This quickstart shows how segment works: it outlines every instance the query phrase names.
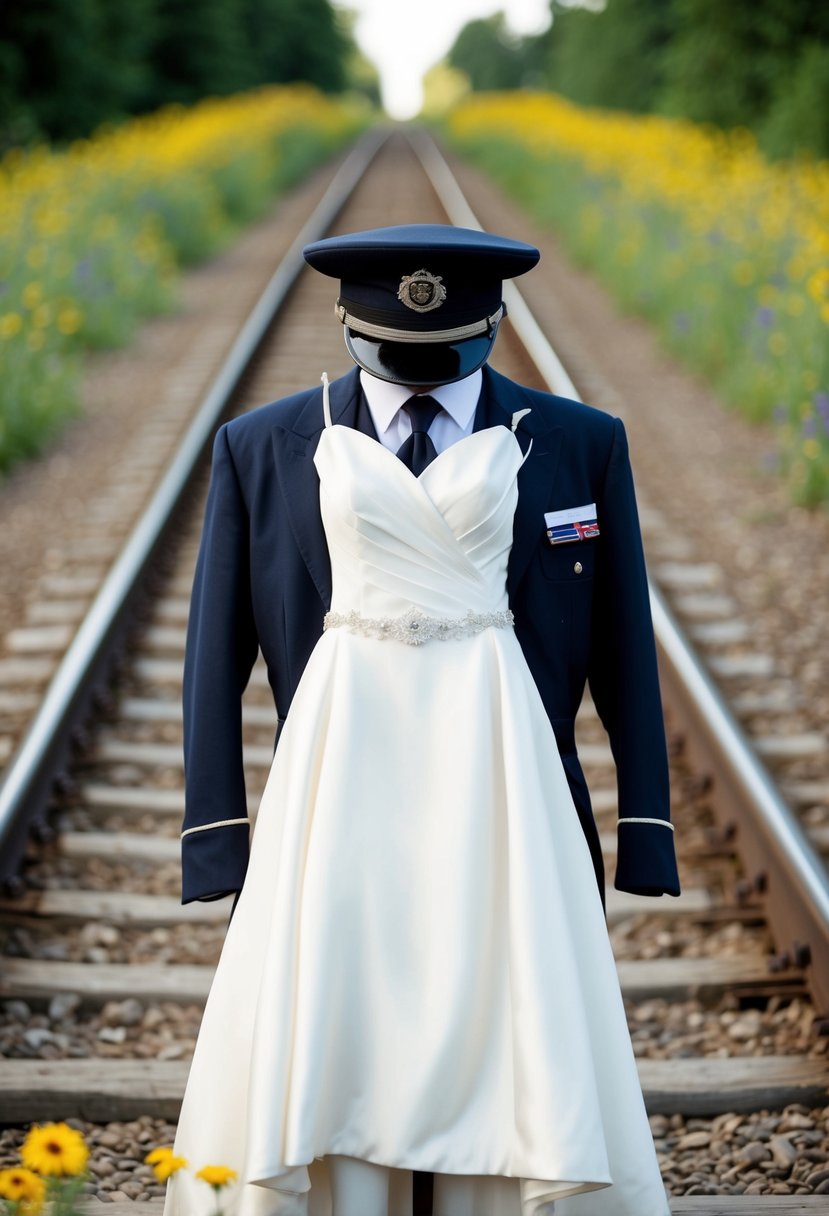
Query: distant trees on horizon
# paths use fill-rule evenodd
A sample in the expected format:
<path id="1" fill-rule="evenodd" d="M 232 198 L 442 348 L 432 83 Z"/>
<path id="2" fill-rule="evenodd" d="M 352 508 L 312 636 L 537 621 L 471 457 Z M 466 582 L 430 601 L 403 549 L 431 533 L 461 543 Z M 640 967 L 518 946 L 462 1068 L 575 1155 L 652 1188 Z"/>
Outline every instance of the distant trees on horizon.
<path id="1" fill-rule="evenodd" d="M 85 135 L 104 121 L 115 121 L 172 102 L 189 103 L 208 95 L 222 96 L 264 84 L 306 80 L 327 92 L 338 93 L 350 85 L 372 92 L 363 70 L 351 80 L 351 63 L 359 60 L 347 22 L 327 0 L 134 0 L 122 4 L 105 0 L 5 0 L 0 6 L 0 149 L 46 137 L 60 142 Z"/>
<path id="2" fill-rule="evenodd" d="M 764 151 L 772 157 L 790 156 L 802 148 L 829 157 L 829 6 L 804 0 L 610 0 L 602 8 L 550 0 L 551 26 L 538 36 L 517 37 L 510 32 L 503 13 L 468 23 L 460 32 L 447 58 L 450 65 L 466 74 L 474 91 L 526 88 L 549 89 L 584 105 L 685 117 L 723 127 L 746 126 L 754 131 Z"/>

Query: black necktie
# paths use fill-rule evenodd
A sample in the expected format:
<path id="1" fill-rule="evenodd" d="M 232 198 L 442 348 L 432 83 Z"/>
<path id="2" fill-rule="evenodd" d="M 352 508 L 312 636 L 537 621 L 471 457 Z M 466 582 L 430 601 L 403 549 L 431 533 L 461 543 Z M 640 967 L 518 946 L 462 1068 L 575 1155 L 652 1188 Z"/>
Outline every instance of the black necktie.
<path id="1" fill-rule="evenodd" d="M 427 395 L 416 395 L 408 399 L 400 408 L 406 412 L 412 422 L 412 433 L 399 448 L 396 454 L 415 476 L 419 476 L 437 454 L 434 444 L 427 432 L 435 418 L 442 408 L 439 402 Z"/>

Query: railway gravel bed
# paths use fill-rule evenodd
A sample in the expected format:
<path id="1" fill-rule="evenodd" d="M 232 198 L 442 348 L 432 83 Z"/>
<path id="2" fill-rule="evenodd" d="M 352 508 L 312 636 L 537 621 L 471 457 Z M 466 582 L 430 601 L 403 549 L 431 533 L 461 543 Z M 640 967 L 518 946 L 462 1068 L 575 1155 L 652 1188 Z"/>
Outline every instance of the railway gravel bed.
<path id="1" fill-rule="evenodd" d="M 724 1114 L 711 1119 L 656 1115 L 649 1119 L 663 1177 L 674 1195 L 829 1195 L 829 1109 L 793 1105 L 777 1112 L 762 1110 L 750 1116 Z M 155 1182 L 150 1168 L 143 1165 L 143 1156 L 158 1144 L 172 1143 L 175 1129 L 173 1124 L 146 1116 L 135 1120 L 102 1126 L 71 1118 L 68 1122 L 82 1132 L 91 1149 L 90 1170 L 93 1176 L 89 1192 L 103 1202 L 156 1200 L 160 1212 L 165 1188 Z M 0 1168 L 15 1164 L 24 1133 L 21 1129 L 0 1130 Z"/>

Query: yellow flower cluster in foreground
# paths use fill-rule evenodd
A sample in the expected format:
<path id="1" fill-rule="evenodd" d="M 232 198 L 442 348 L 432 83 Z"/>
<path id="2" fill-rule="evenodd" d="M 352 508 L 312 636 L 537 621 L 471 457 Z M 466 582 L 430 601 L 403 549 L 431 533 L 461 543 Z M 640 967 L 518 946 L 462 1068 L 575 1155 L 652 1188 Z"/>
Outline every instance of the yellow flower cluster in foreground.
<path id="1" fill-rule="evenodd" d="M 146 1163 L 151 1165 L 156 1179 L 160 1182 L 166 1182 L 178 1172 L 188 1167 L 188 1161 L 183 1157 L 175 1155 L 174 1149 L 168 1145 L 152 1150 L 144 1159 Z M 236 1170 L 224 1165 L 213 1165 L 207 1164 L 195 1172 L 195 1178 L 204 1182 L 213 1189 L 217 1196 L 239 1176 Z M 216 1216 L 221 1216 L 221 1211 L 217 1211 Z"/>
<path id="2" fill-rule="evenodd" d="M 72 1216 L 78 1210 L 76 1204 L 82 1192 L 89 1155 L 89 1150 L 81 1133 L 64 1122 L 31 1126 L 21 1148 L 22 1166 L 0 1170 L 0 1213 L 12 1213 L 16 1216 L 39 1216 L 48 1200 L 50 1211 L 59 1211 L 67 1216 Z"/>
<path id="3" fill-rule="evenodd" d="M 75 1216 L 80 1210 L 90 1153 L 82 1134 L 64 1122 L 30 1126 L 20 1152 L 22 1166 L 0 1169 L 0 1216 L 38 1216 L 46 1210 L 66 1216 Z M 176 1155 L 170 1145 L 151 1150 L 144 1158 L 145 1163 L 151 1166 L 156 1179 L 163 1183 L 189 1165 L 185 1158 Z M 217 1196 L 237 1178 L 237 1172 L 225 1165 L 205 1165 L 194 1175 L 212 1188 Z"/>
<path id="4" fill-rule="evenodd" d="M 359 103 L 327 97 L 307 85 L 270 86 L 233 97 L 205 100 L 187 108 L 174 105 L 116 127 L 107 127 L 61 151 L 12 149 L 0 162 L 0 354 L 5 374 L 0 380 L 0 470 L 38 447 L 50 428 L 75 405 L 75 380 L 66 356 L 81 348 L 119 344 L 129 337 L 137 318 L 168 306 L 175 266 L 197 260 L 220 248 L 240 226 L 262 213 L 275 194 L 356 133 L 370 117 Z"/>
<path id="5" fill-rule="evenodd" d="M 781 462 L 796 499 L 810 504 L 829 497 L 829 163 L 805 156 L 788 162 L 767 162 L 747 129 L 724 130 L 679 119 L 582 107 L 552 93 L 473 94 L 452 111 L 446 123 L 449 140 L 501 180 L 542 220 L 553 226 L 577 258 L 603 277 L 623 305 L 644 312 L 661 331 L 668 345 L 708 377 L 724 398 L 754 418 L 774 418 L 778 426 Z"/>

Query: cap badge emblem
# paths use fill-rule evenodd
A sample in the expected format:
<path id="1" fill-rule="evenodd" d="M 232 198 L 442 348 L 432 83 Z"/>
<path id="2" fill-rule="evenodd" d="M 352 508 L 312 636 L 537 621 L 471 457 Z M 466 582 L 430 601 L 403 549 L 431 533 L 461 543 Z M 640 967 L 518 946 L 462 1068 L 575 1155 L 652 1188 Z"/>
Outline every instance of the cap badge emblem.
<path id="1" fill-rule="evenodd" d="M 442 277 L 433 275 L 425 269 L 421 269 L 403 277 L 398 290 L 398 299 L 406 306 L 417 312 L 424 313 L 440 307 L 446 299 L 447 293 L 446 289 L 442 284 Z"/>

